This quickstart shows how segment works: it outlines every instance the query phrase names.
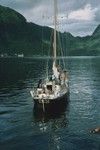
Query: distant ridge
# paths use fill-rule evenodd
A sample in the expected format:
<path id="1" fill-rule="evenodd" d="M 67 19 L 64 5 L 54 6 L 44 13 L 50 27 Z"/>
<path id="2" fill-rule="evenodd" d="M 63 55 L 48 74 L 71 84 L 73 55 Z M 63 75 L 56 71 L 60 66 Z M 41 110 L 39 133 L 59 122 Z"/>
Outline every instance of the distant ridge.
<path id="1" fill-rule="evenodd" d="M 98 26 L 93 33 L 93 36 L 100 36 L 100 25 L 98 25 Z"/>
<path id="2" fill-rule="evenodd" d="M 23 53 L 26 56 L 40 55 L 38 56 L 48 55 L 48 51 L 50 48 L 50 41 L 52 40 L 50 37 L 51 34 L 53 29 L 52 29 L 48 27 L 44 27 L 37 25 L 36 24 L 27 22 L 27 20 L 19 13 L 12 9 L 0 5 L 0 55 L 6 53 L 7 55 L 14 56 L 15 54 L 19 54 Z M 81 37 L 76 37 L 72 36 L 70 33 L 63 32 L 65 33 L 60 33 L 60 35 L 62 46 L 64 50 L 64 55 L 71 56 L 85 56 L 93 55 L 91 56 L 100 55 L 100 24 L 95 30 L 91 36 Z"/>

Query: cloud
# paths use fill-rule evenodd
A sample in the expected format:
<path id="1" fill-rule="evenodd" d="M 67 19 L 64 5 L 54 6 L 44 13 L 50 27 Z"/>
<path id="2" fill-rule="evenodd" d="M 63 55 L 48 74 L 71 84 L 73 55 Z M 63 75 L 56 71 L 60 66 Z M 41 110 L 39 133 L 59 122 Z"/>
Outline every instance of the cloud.
<path id="1" fill-rule="evenodd" d="M 97 21 L 100 25 L 100 8 L 98 8 L 98 10 L 95 14 L 95 21 Z"/>
<path id="2" fill-rule="evenodd" d="M 52 10 L 52 6 L 50 4 L 49 6 L 49 10 L 48 8 L 48 4 L 46 3 L 44 4 L 42 4 L 37 6 L 30 9 L 28 9 L 25 11 L 21 10 L 21 12 L 19 9 L 20 13 L 22 13 L 27 19 L 27 21 L 36 23 L 40 25 L 42 25 L 45 26 L 43 25 L 51 26 L 49 25 L 53 24 L 53 16 L 52 18 L 53 14 L 53 11 L 50 10 Z"/>
<path id="3" fill-rule="evenodd" d="M 92 9 L 91 5 L 89 4 L 88 3 L 85 7 L 75 11 L 72 11 L 68 16 L 69 19 L 77 20 L 81 20 L 79 21 L 84 20 L 85 20 L 89 21 L 94 20 L 96 14 L 94 13 L 96 13 L 98 9 L 96 8 Z"/>
<path id="4" fill-rule="evenodd" d="M 95 23 L 91 22 L 93 23 L 89 22 L 87 22 L 81 21 L 80 23 L 80 21 L 76 23 L 77 22 L 74 22 L 69 25 L 70 24 L 66 24 L 63 28 L 64 31 L 66 31 L 66 30 L 72 34 L 72 35 L 77 36 L 82 36 L 91 35 L 97 26 L 97 23 L 93 22 Z"/>

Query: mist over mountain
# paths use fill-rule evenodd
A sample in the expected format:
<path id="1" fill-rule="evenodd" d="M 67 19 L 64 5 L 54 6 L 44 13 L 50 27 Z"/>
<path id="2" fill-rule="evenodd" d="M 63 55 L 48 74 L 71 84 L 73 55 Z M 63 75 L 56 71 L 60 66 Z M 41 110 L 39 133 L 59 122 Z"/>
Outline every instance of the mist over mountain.
<path id="1" fill-rule="evenodd" d="M 11 56 L 14 56 L 15 54 L 19 54 L 23 53 L 25 56 L 42 55 L 48 55 L 49 51 L 51 52 L 50 54 L 52 55 L 52 45 L 51 45 L 53 37 L 53 30 L 52 28 L 40 26 L 33 23 L 27 22 L 27 20 L 19 13 L 7 7 L 1 6 L 0 7 L 0 54 L 2 54 L 6 53 Z M 69 33 L 64 32 L 64 33 L 57 32 L 58 35 L 59 33 L 59 38 L 57 39 L 58 47 L 58 55 L 60 55 L 60 47 L 62 47 L 64 55 L 71 56 L 75 56 L 100 55 L 100 24 L 95 30 L 91 36 L 81 37 L 75 37 Z"/>

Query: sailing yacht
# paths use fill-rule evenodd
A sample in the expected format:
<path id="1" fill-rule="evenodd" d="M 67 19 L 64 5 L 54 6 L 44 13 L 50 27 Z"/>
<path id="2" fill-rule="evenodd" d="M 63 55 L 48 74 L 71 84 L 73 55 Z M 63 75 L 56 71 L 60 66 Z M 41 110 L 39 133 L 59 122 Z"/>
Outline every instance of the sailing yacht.
<path id="1" fill-rule="evenodd" d="M 30 93 L 34 101 L 35 105 L 42 107 L 43 111 L 48 107 L 51 109 L 56 107 L 58 103 L 61 107 L 61 105 L 66 103 L 68 95 L 69 95 L 69 88 L 68 84 L 69 80 L 68 78 L 67 71 L 62 69 L 57 63 L 57 33 L 56 34 L 57 30 L 57 0 L 54 0 L 54 28 L 53 45 L 53 55 L 52 70 L 52 74 L 50 78 L 46 78 L 44 81 L 40 80 L 39 81 L 37 88 L 34 89 L 30 91 Z"/>

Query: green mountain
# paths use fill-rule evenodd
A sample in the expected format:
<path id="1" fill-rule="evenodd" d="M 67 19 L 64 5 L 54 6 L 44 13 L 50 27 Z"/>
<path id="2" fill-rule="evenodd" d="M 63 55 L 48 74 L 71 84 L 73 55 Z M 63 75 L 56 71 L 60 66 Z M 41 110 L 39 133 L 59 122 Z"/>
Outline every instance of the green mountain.
<path id="1" fill-rule="evenodd" d="M 52 55 L 52 46 L 50 46 L 52 42 L 53 33 L 53 29 L 48 27 L 44 27 L 37 25 L 36 24 L 27 22 L 27 20 L 20 14 L 14 10 L 11 9 L 7 7 L 1 6 L 0 7 L 0 54 L 6 54 L 6 53 L 11 56 L 14 56 L 15 54 L 19 54 L 23 53 L 25 56 L 40 55 L 47 55 L 51 52 Z M 100 24 L 93 33 L 92 36 L 80 37 L 75 37 L 73 36 L 69 33 L 64 32 L 64 33 L 57 32 L 58 35 L 59 33 L 59 39 L 57 39 L 57 43 L 59 43 L 58 47 L 59 53 L 60 56 L 60 47 L 62 47 L 64 51 L 63 50 L 64 55 L 79 55 L 77 56 L 84 55 L 100 55 Z"/>

